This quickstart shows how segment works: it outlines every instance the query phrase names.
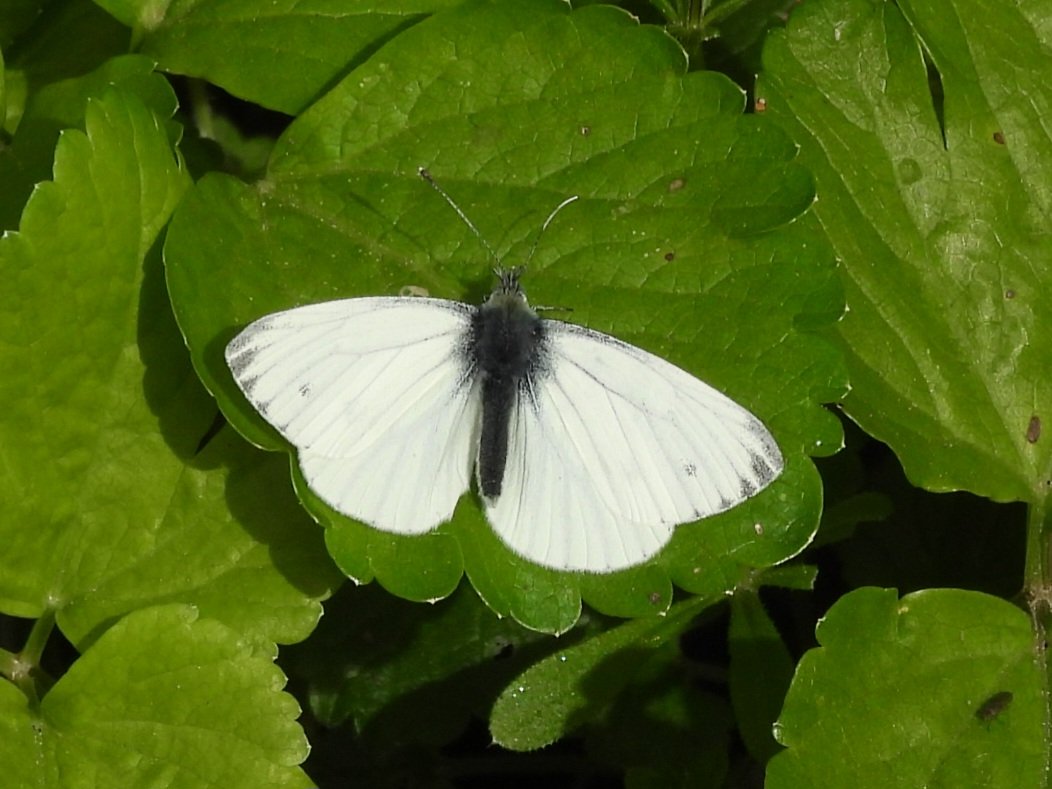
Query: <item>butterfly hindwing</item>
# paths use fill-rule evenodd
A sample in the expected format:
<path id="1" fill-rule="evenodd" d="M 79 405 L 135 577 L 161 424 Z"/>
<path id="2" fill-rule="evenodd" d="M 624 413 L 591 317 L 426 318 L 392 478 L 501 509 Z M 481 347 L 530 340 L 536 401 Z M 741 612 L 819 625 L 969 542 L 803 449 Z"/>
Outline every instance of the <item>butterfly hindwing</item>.
<path id="1" fill-rule="evenodd" d="M 353 298 L 305 306 L 267 316 L 246 327 L 227 347 L 226 359 L 240 388 L 258 411 L 297 449 L 299 465 L 310 488 L 335 510 L 386 531 L 409 534 L 426 532 L 451 517 L 458 499 L 467 491 L 476 450 L 480 406 L 463 347 L 475 308 L 456 302 L 433 298 Z"/>

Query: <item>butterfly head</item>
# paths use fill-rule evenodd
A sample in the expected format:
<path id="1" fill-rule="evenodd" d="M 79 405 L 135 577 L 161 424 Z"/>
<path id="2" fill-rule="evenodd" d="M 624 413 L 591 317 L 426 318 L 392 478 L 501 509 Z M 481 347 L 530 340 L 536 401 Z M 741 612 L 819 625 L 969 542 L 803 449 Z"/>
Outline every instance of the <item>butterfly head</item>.
<path id="1" fill-rule="evenodd" d="M 498 284 L 494 291 L 507 294 L 524 294 L 520 284 L 520 280 L 525 271 L 525 267 L 517 266 L 507 269 L 499 268 L 495 268 L 493 272 L 498 280 Z"/>
<path id="2" fill-rule="evenodd" d="M 517 266 L 508 269 L 500 268 L 494 268 L 494 275 L 498 278 L 498 283 L 487 300 L 485 305 L 492 307 L 504 305 L 528 306 L 526 295 L 520 284 L 520 279 L 526 268 Z"/>

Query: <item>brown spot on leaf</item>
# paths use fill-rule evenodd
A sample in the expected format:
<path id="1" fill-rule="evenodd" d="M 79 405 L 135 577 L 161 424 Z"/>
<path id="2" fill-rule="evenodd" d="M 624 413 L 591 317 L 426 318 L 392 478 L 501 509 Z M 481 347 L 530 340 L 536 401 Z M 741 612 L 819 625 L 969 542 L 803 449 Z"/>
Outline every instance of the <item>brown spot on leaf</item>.
<path id="1" fill-rule="evenodd" d="M 1041 432 L 1041 418 L 1037 415 L 1033 415 L 1030 419 L 1026 433 L 1026 438 L 1029 443 L 1034 444 L 1039 440 Z"/>
<path id="2" fill-rule="evenodd" d="M 1013 694 L 1009 691 L 1000 691 L 990 697 L 980 705 L 975 714 L 978 719 L 985 722 L 993 720 L 1007 708 L 1013 699 Z"/>

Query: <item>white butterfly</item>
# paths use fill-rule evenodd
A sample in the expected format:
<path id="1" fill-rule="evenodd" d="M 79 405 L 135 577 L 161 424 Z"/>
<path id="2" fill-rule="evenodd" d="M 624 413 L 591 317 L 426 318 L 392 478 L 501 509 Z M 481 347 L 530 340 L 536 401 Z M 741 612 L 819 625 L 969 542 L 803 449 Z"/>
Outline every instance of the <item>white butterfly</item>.
<path id="1" fill-rule="evenodd" d="M 308 486 L 336 511 L 389 533 L 422 534 L 449 520 L 460 497 L 469 489 L 473 467 L 487 518 L 503 542 L 516 553 L 547 568 L 608 573 L 647 561 L 667 544 L 676 525 L 725 511 L 760 491 L 780 473 L 784 462 L 775 440 L 757 418 L 715 389 L 653 354 L 582 326 L 537 317 L 519 286 L 520 269 L 497 271 L 500 283 L 483 306 L 420 297 L 370 297 L 319 303 L 269 315 L 249 325 L 226 346 L 226 361 L 251 405 L 296 448 L 300 467 Z"/>

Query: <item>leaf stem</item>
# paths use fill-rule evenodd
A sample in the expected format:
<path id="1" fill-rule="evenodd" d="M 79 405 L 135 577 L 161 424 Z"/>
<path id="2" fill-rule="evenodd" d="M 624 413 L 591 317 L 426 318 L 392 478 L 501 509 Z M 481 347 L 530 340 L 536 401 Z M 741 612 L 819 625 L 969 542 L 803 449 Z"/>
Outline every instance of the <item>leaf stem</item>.
<path id="1" fill-rule="evenodd" d="M 1049 662 L 1049 635 L 1052 630 L 1052 520 L 1047 497 L 1038 494 L 1030 504 L 1028 512 L 1025 591 L 1034 630 L 1034 657 L 1043 680 L 1042 697 L 1045 701 L 1044 718 L 1044 742 L 1052 741 L 1052 711 L 1050 693 L 1052 686 L 1052 666 Z M 1051 754 L 1046 751 L 1045 774 L 1049 774 Z"/>
<path id="2" fill-rule="evenodd" d="M 35 622 L 24 647 L 20 652 L 11 656 L 12 660 L 5 668 L 10 668 L 9 678 L 24 694 L 29 699 L 31 708 L 36 708 L 45 692 L 52 686 L 53 680 L 40 666 L 43 651 L 55 625 L 55 611 L 49 608 Z"/>

